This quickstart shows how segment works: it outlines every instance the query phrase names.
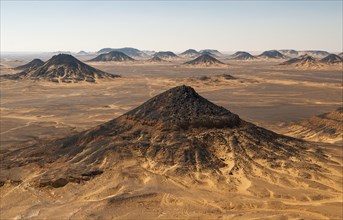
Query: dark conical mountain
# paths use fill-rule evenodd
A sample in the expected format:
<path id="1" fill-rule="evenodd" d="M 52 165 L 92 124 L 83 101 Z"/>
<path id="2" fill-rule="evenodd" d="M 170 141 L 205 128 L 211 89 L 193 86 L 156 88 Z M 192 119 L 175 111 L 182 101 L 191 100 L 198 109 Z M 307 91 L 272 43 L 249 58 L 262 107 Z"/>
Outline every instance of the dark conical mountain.
<path id="1" fill-rule="evenodd" d="M 293 58 L 284 62 L 278 65 L 292 65 L 298 67 L 311 68 L 322 67 L 323 65 L 314 58 L 313 57 L 306 54 L 303 55 L 297 58 Z"/>
<path id="2" fill-rule="evenodd" d="M 31 186 L 38 187 L 62 187 L 71 182 L 76 183 L 82 183 L 117 168 L 121 170 L 121 165 L 134 160 L 134 166 L 144 168 L 144 170 L 155 175 L 171 176 L 178 179 L 191 178 L 193 184 L 208 179 L 220 181 L 225 185 L 229 184 L 232 188 L 239 187 L 241 179 L 260 179 L 266 177 L 278 184 L 290 184 L 290 182 L 297 182 L 302 178 L 306 178 L 308 188 L 318 186 L 311 180 L 321 178 L 332 178 L 323 174 L 327 171 L 321 166 L 329 161 L 324 154 L 313 149 L 313 144 L 281 135 L 272 132 L 244 121 L 230 111 L 207 100 L 195 92 L 193 88 L 186 86 L 179 86 L 166 91 L 149 100 L 136 108 L 117 118 L 93 128 L 61 139 L 47 141 L 21 148 L 1 155 L 1 165 L 0 182 L 11 181 L 13 177 L 10 171 L 24 169 L 30 165 L 39 164 L 38 168 L 46 171 L 38 173 L 32 178 L 26 178 L 24 174 L 21 181 L 29 181 Z"/>
<path id="3" fill-rule="evenodd" d="M 239 117 L 233 114 L 224 108 L 213 104 L 196 93 L 193 88 L 185 86 L 180 86 L 169 90 L 155 97 L 124 115 L 131 120 L 148 122 L 150 125 L 159 123 L 163 123 L 164 126 L 179 126 L 184 128 L 197 127 L 233 127 L 239 125 L 240 121 Z"/>
<path id="4" fill-rule="evenodd" d="M 137 57 L 146 56 L 146 54 L 142 51 L 139 50 L 135 48 L 129 47 L 126 47 L 122 48 L 104 48 L 98 51 L 97 53 L 98 55 L 108 53 L 114 51 L 118 51 L 123 53 L 129 56 L 133 57 Z"/>
<path id="5" fill-rule="evenodd" d="M 250 60 L 257 59 L 249 53 L 247 52 L 239 51 L 232 55 L 234 57 L 231 59 L 236 60 Z"/>
<path id="6" fill-rule="evenodd" d="M 199 55 L 200 53 L 197 51 L 193 49 L 189 49 L 185 51 L 180 54 L 180 56 L 185 57 L 194 57 Z"/>
<path id="7" fill-rule="evenodd" d="M 90 54 L 85 51 L 82 50 L 78 52 L 77 55 L 87 55 Z"/>
<path id="8" fill-rule="evenodd" d="M 97 53 L 96 51 L 96 54 L 101 54 L 108 53 L 114 50 L 113 48 L 104 48 L 100 49 Z"/>
<path id="9" fill-rule="evenodd" d="M 293 57 L 293 58 L 297 56 L 298 56 L 299 52 L 295 50 L 291 49 L 286 49 L 282 50 L 277 50 L 284 55 L 289 57 Z"/>
<path id="10" fill-rule="evenodd" d="M 283 59 L 288 58 L 279 52 L 280 51 L 274 50 L 268 50 L 270 51 L 265 51 L 261 54 L 258 57 L 270 59 Z"/>
<path id="11" fill-rule="evenodd" d="M 304 51 L 300 51 L 304 54 L 307 54 L 313 57 L 320 58 L 324 57 L 330 54 L 330 53 L 326 51 L 316 50 L 306 50 Z"/>
<path id="12" fill-rule="evenodd" d="M 138 57 L 145 56 L 147 55 L 143 52 L 135 48 L 127 47 L 123 47 L 125 48 L 120 48 L 114 49 L 114 51 L 118 51 L 124 53 L 129 56 L 134 57 Z"/>
<path id="13" fill-rule="evenodd" d="M 184 64 L 188 65 L 199 66 L 222 66 L 227 65 L 222 62 L 218 60 L 210 55 L 206 54 L 203 54 L 195 59 L 184 63 Z"/>
<path id="14" fill-rule="evenodd" d="M 218 51 L 219 50 L 211 49 L 203 49 L 205 50 L 200 50 L 199 53 L 201 54 L 205 54 L 213 56 L 217 56 L 218 57 L 222 56 L 223 54 Z"/>
<path id="15" fill-rule="evenodd" d="M 45 63 L 41 60 L 39 59 L 35 59 L 33 60 L 28 63 L 27 64 L 16 67 L 14 69 L 18 70 L 31 71 L 29 70 L 35 69 L 43 65 Z"/>
<path id="16" fill-rule="evenodd" d="M 298 58 L 294 58 L 290 59 L 278 65 L 292 65 L 292 64 L 300 62 L 300 59 Z"/>
<path id="17" fill-rule="evenodd" d="M 119 75 L 110 74 L 94 68 L 80 61 L 71 55 L 65 54 L 60 54 L 54 56 L 46 62 L 41 66 L 35 69 L 8 76 L 8 78 L 13 79 L 19 79 L 23 78 L 37 80 L 46 80 L 54 82 L 64 82 L 66 83 L 83 81 L 90 82 L 94 82 L 98 79 L 113 78 L 119 77 Z"/>
<path id="18" fill-rule="evenodd" d="M 329 54 L 329 55 L 320 60 L 320 62 L 327 64 L 338 64 L 343 62 L 343 58 L 337 55 L 333 54 Z"/>
<path id="19" fill-rule="evenodd" d="M 103 54 L 101 54 L 94 58 L 88 61 L 93 62 L 103 62 L 112 61 L 121 62 L 134 61 L 134 59 L 127 55 L 122 52 L 118 51 L 111 51 L 111 52 Z"/>
<path id="20" fill-rule="evenodd" d="M 147 61 L 147 62 L 154 63 L 161 63 L 166 62 L 168 61 L 164 60 L 157 56 L 154 56 L 148 60 Z"/>
<path id="21" fill-rule="evenodd" d="M 163 59 L 173 59 L 178 57 L 176 54 L 170 51 L 161 51 L 156 53 L 153 55 L 159 57 Z"/>

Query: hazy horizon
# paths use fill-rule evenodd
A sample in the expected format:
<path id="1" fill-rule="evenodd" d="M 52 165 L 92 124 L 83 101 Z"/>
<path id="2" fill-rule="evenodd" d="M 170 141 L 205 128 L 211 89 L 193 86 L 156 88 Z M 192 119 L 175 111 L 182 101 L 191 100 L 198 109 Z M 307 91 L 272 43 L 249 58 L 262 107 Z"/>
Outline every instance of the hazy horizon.
<path id="1" fill-rule="evenodd" d="M 203 49 L 216 49 L 223 52 L 242 51 L 261 51 L 274 49 L 323 50 L 333 52 L 342 52 L 342 1 L 307 1 L 295 2 L 283 1 L 271 2 L 261 1 L 257 2 L 217 1 L 154 2 L 90 1 L 75 1 L 71 2 L 59 1 L 39 2 L 27 1 L 1 1 L 1 52 L 43 52 L 66 51 L 77 52 L 81 50 L 90 51 L 97 51 L 102 48 L 109 47 L 113 48 L 130 47 L 146 50 L 181 52 L 190 48 L 198 50 Z"/>

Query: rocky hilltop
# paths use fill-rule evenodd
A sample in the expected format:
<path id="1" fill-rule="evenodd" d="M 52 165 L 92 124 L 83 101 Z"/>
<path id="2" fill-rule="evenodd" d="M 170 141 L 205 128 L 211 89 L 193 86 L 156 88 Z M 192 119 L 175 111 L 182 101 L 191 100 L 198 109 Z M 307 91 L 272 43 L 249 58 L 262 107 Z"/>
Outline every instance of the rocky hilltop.
<path id="1" fill-rule="evenodd" d="M 282 50 L 278 50 L 281 54 L 285 55 L 285 56 L 293 58 L 298 56 L 299 54 L 299 52 L 295 50 L 291 49 L 284 49 Z"/>
<path id="2" fill-rule="evenodd" d="M 75 54 L 81 56 L 85 55 L 89 55 L 89 53 L 83 50 L 82 50 L 77 53 Z"/>
<path id="3" fill-rule="evenodd" d="M 189 49 L 180 54 L 181 57 L 189 58 L 199 56 L 200 53 L 197 51 L 193 49 Z"/>
<path id="4" fill-rule="evenodd" d="M 19 66 L 18 66 L 13 69 L 18 70 L 29 71 L 37 68 L 43 65 L 45 63 L 41 60 L 39 59 L 35 59 L 26 64 Z"/>
<path id="5" fill-rule="evenodd" d="M 110 61 L 121 62 L 129 62 L 134 61 L 134 59 L 122 52 L 118 51 L 112 51 L 110 52 L 101 54 L 94 58 L 88 61 L 91 62 L 106 62 Z"/>
<path id="6" fill-rule="evenodd" d="M 326 51 L 318 50 L 305 50 L 303 51 L 299 51 L 299 55 L 301 55 L 299 56 L 307 54 L 318 59 L 320 59 L 324 57 L 329 55 L 330 53 Z"/>
<path id="7" fill-rule="evenodd" d="M 164 63 L 169 61 L 164 60 L 157 56 L 153 56 L 153 57 L 147 60 L 147 62 L 152 63 Z"/>
<path id="8" fill-rule="evenodd" d="M 204 50 L 200 50 L 199 53 L 203 55 L 205 54 L 213 56 L 219 57 L 223 56 L 223 54 L 217 50 L 213 49 L 202 49 Z"/>
<path id="9" fill-rule="evenodd" d="M 84 81 L 87 82 L 95 82 L 99 79 L 107 79 L 121 77 L 118 75 L 106 73 L 100 70 L 94 68 L 80 61 L 71 55 L 65 54 L 60 54 L 54 56 L 38 68 L 31 69 L 15 74 L 2 76 L 8 79 L 23 79 L 38 80 L 42 80 L 60 83 L 72 83 Z"/>
<path id="10" fill-rule="evenodd" d="M 184 64 L 190 66 L 208 67 L 220 67 L 229 66 L 215 58 L 210 55 L 206 54 L 204 54 L 198 57 L 193 60 L 185 62 Z"/>
<path id="11" fill-rule="evenodd" d="M 315 58 L 319 59 L 324 57 L 330 54 L 326 51 L 316 50 L 303 50 L 299 51 L 295 50 L 279 50 L 279 52 L 288 57 L 294 58 L 297 57 L 302 56 L 306 54 Z"/>
<path id="12" fill-rule="evenodd" d="M 276 50 L 268 50 L 270 51 L 265 51 L 258 56 L 259 58 L 272 59 L 283 59 L 287 58 L 287 57 L 278 51 Z"/>
<path id="13" fill-rule="evenodd" d="M 101 49 L 97 52 L 95 53 L 98 54 L 98 55 L 108 53 L 114 51 L 118 51 L 123 53 L 131 57 L 139 57 L 146 56 L 147 54 L 140 50 L 135 48 L 129 47 L 125 47 L 123 48 L 105 48 Z"/>
<path id="14" fill-rule="evenodd" d="M 162 59 L 168 59 L 166 60 L 178 58 L 178 56 L 174 53 L 170 51 L 161 51 L 156 53 L 153 55 Z"/>
<path id="15" fill-rule="evenodd" d="M 306 54 L 304 55 L 303 55 L 298 58 L 293 58 L 284 62 L 278 65 L 289 66 L 294 66 L 300 68 L 320 68 L 324 66 L 321 62 L 318 61 L 314 58 L 313 57 Z"/>
<path id="16" fill-rule="evenodd" d="M 333 54 L 329 54 L 329 55 L 320 60 L 320 62 L 331 65 L 334 64 L 342 64 L 343 62 L 343 58 L 337 55 Z"/>
<path id="17" fill-rule="evenodd" d="M 253 56 L 250 53 L 242 51 L 237 51 L 237 52 L 233 54 L 231 59 L 236 60 L 252 60 L 257 58 Z"/>

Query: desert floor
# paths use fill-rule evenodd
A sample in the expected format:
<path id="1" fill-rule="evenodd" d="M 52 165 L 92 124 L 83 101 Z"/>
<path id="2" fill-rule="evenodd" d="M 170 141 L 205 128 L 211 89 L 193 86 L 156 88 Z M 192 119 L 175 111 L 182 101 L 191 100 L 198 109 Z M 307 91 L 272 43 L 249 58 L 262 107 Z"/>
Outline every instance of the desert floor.
<path id="1" fill-rule="evenodd" d="M 243 119 L 279 133 L 289 124 L 325 112 L 331 111 L 342 105 L 342 70 L 337 68 L 327 69 L 293 69 L 276 66 L 277 62 L 245 62 L 227 61 L 231 65 L 226 68 L 191 68 L 182 66 L 179 62 L 160 65 L 142 64 L 87 63 L 108 73 L 120 74 L 122 78 L 94 83 L 59 84 L 42 81 L 18 80 L 1 80 L 0 85 L 1 97 L 0 138 L 0 151 L 13 150 L 18 143 L 33 142 L 39 138 L 60 137 L 90 128 L 114 118 L 141 104 L 150 98 L 172 87 L 185 84 L 193 87 L 198 93 L 214 103 L 222 106 L 237 114 Z M 319 187 L 317 191 L 294 187 L 281 187 L 274 183 L 254 181 L 245 182 L 240 192 L 225 192 L 208 184 L 198 189 L 189 188 L 187 181 L 181 182 L 158 175 L 148 174 L 138 169 L 132 169 L 126 180 L 129 184 L 121 186 L 120 181 L 106 182 L 117 176 L 122 177 L 119 173 L 132 165 L 128 163 L 107 173 L 99 180 L 95 179 L 86 183 L 81 189 L 77 184 L 69 184 L 65 187 L 52 190 L 36 190 L 24 185 L 1 187 L 1 218 L 50 218 L 57 215 L 64 219 L 112 218 L 187 218 L 260 219 L 269 218 L 273 219 L 294 218 L 317 219 L 338 219 L 343 217 L 343 200 L 342 191 L 332 192 Z M 341 166 L 334 167 L 339 176 L 343 176 L 342 163 L 343 155 L 342 148 L 337 144 L 321 144 Z M 4 60 L 2 64 L 1 74 L 14 73 L 7 68 L 25 63 L 22 61 Z M 239 79 L 233 80 L 225 80 L 216 75 L 229 74 Z M 197 78 L 201 76 L 213 76 L 214 80 L 204 81 Z M 342 188 L 342 183 L 338 183 L 337 189 Z M 139 181 L 134 177 L 140 175 Z"/>

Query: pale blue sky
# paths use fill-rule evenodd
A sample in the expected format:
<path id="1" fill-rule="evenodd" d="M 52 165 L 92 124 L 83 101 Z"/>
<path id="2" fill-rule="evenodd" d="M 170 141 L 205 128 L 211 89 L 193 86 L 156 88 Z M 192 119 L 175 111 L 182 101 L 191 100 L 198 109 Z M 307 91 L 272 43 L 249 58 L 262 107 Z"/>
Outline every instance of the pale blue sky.
<path id="1" fill-rule="evenodd" d="M 224 51 L 234 51 L 238 50 L 257 51 L 288 48 L 297 49 L 320 49 L 335 52 L 342 51 L 342 1 L 206 1 L 62 1 L 1 1 L 1 51 L 53 51 L 62 50 L 77 51 L 81 50 L 96 51 L 104 47 L 111 47 L 115 48 L 128 46 L 142 49 L 182 51 L 189 48 L 201 49 L 206 48 L 212 48 Z"/>

